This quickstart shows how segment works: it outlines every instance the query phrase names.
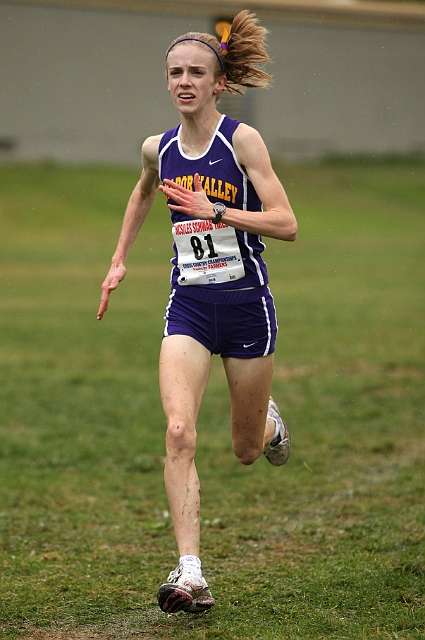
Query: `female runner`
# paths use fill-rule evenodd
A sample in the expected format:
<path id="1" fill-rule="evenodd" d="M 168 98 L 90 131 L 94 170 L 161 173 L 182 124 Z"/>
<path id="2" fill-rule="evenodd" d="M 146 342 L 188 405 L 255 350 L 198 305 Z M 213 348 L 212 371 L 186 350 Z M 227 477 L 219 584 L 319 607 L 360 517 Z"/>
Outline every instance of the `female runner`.
<path id="1" fill-rule="evenodd" d="M 267 269 L 262 257 L 264 246 L 261 236 L 291 241 L 296 239 L 297 223 L 284 190 L 273 170 L 265 144 L 257 131 L 218 112 L 217 103 L 223 91 L 242 92 L 244 87 L 266 87 L 272 79 L 260 66 L 270 60 L 265 48 L 266 31 L 249 11 L 243 11 L 235 17 L 229 34 L 225 33 L 221 43 L 210 34 L 190 32 L 176 39 L 165 54 L 168 89 L 180 116 L 180 125 L 164 134 L 147 138 L 142 147 L 142 174 L 129 199 L 119 240 L 108 275 L 102 285 L 102 295 L 98 315 L 99 321 L 107 309 L 110 293 L 126 275 L 125 263 L 133 243 L 151 208 L 158 189 L 164 193 L 171 215 L 174 249 L 170 296 L 166 311 L 159 369 L 161 399 L 167 422 L 166 444 L 165 483 L 180 558 L 178 568 L 172 571 L 157 593 L 159 606 L 167 613 L 182 611 L 196 612 L 210 609 L 215 603 L 201 570 L 200 551 L 200 485 L 194 460 L 197 418 L 209 375 L 212 354 L 221 354 L 231 397 L 231 427 L 233 451 L 243 465 L 250 465 L 263 453 L 274 466 L 284 464 L 289 456 L 289 433 L 270 394 L 277 325 L 273 300 L 268 287 Z"/>

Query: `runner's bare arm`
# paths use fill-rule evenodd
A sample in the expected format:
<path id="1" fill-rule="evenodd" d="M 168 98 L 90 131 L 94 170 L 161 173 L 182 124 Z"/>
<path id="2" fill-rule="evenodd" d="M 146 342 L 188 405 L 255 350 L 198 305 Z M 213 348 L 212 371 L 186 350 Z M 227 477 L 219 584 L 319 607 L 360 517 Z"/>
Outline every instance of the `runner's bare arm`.
<path id="1" fill-rule="evenodd" d="M 238 127 L 233 137 L 233 142 L 238 161 L 249 177 L 263 205 L 263 212 L 240 212 L 230 209 L 226 215 L 226 223 L 246 231 L 270 237 L 288 241 L 295 241 L 297 233 L 297 222 L 284 189 L 272 167 L 268 151 L 262 138 L 256 130 L 242 123 Z"/>
<path id="2" fill-rule="evenodd" d="M 108 307 L 110 294 L 124 278 L 126 274 L 125 263 L 135 239 L 151 208 L 159 186 L 158 163 L 158 148 L 161 136 L 154 136 L 147 139 L 142 146 L 142 164 L 143 168 L 141 176 L 132 193 L 128 202 L 117 247 L 113 257 L 110 269 L 102 285 L 102 295 L 97 317 L 100 321 Z"/>
<path id="3" fill-rule="evenodd" d="M 259 133 L 250 127 L 240 124 L 233 137 L 233 142 L 238 161 L 249 177 L 263 205 L 263 211 L 254 212 L 228 208 L 223 218 L 223 222 L 238 229 L 252 233 L 283 240 L 292 241 L 296 239 L 297 231 L 297 222 L 283 187 L 273 170 L 267 149 Z M 198 174 L 194 174 L 194 191 L 189 190 L 169 180 L 164 180 L 164 185 L 159 187 L 166 196 L 173 199 L 177 204 L 169 204 L 170 209 L 183 212 L 195 218 L 204 219 L 213 219 L 215 215 L 212 204 L 208 199 L 202 187 Z"/>

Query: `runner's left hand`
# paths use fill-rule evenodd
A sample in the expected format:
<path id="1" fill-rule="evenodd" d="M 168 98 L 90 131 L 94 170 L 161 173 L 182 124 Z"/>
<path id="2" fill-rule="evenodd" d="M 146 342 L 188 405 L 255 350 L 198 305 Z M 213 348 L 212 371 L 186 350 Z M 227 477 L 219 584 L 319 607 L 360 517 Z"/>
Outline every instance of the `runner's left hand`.
<path id="1" fill-rule="evenodd" d="M 169 208 L 174 211 L 185 213 L 190 216 L 197 219 L 212 220 L 215 216 L 215 214 L 212 203 L 209 201 L 203 188 L 200 179 L 199 174 L 195 173 L 193 182 L 194 186 L 194 191 L 184 187 L 171 180 L 165 179 L 163 184 L 158 187 L 168 199 L 172 199 L 176 204 L 167 203 Z"/>

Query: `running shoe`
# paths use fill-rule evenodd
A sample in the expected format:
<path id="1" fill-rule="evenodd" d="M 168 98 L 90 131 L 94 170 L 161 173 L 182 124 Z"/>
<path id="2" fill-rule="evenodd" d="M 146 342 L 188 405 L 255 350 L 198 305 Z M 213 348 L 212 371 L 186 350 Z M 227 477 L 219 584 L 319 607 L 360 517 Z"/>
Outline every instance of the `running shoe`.
<path id="1" fill-rule="evenodd" d="M 197 575 L 180 565 L 168 575 L 167 582 L 160 587 L 157 593 L 158 604 L 163 612 L 168 613 L 175 613 L 182 611 L 193 613 L 199 613 L 210 609 L 215 603 L 207 584 L 204 578 Z"/>
<path id="2" fill-rule="evenodd" d="M 278 407 L 272 397 L 270 395 L 267 418 L 271 418 L 277 423 L 279 431 L 277 435 L 273 439 L 267 448 L 263 452 L 268 461 L 275 466 L 280 466 L 286 463 L 290 454 L 290 435 L 287 427 L 280 414 Z"/>

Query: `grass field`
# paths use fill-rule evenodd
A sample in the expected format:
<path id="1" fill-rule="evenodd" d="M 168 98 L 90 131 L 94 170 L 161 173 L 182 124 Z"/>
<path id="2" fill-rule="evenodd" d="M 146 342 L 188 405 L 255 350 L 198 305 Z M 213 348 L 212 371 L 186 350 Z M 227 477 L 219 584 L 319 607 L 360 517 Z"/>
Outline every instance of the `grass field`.
<path id="1" fill-rule="evenodd" d="M 280 326 L 273 392 L 291 429 L 293 450 L 287 466 L 275 469 L 262 458 L 252 467 L 241 467 L 231 452 L 229 430 L 229 399 L 220 359 L 216 357 L 200 417 L 197 460 L 203 491 L 202 523 L 203 567 L 218 605 L 209 614 L 165 616 L 156 605 L 155 591 L 178 561 L 163 483 L 164 427 L 157 382 L 157 363 L 167 297 L 171 240 L 167 210 L 159 199 L 129 259 L 127 278 L 113 295 L 110 309 L 101 323 L 95 321 L 101 287 L 117 238 L 126 201 L 138 172 L 107 168 L 65 168 L 52 165 L 0 167 L 0 476 L 0 629 L 3 639 L 119 639 L 132 638 L 252 640 L 257 639 L 417 639 L 425 637 L 425 322 L 425 163 L 377 163 L 359 162 L 277 167 L 299 220 L 299 239 L 293 244 L 268 241 L 267 257 Z"/>

